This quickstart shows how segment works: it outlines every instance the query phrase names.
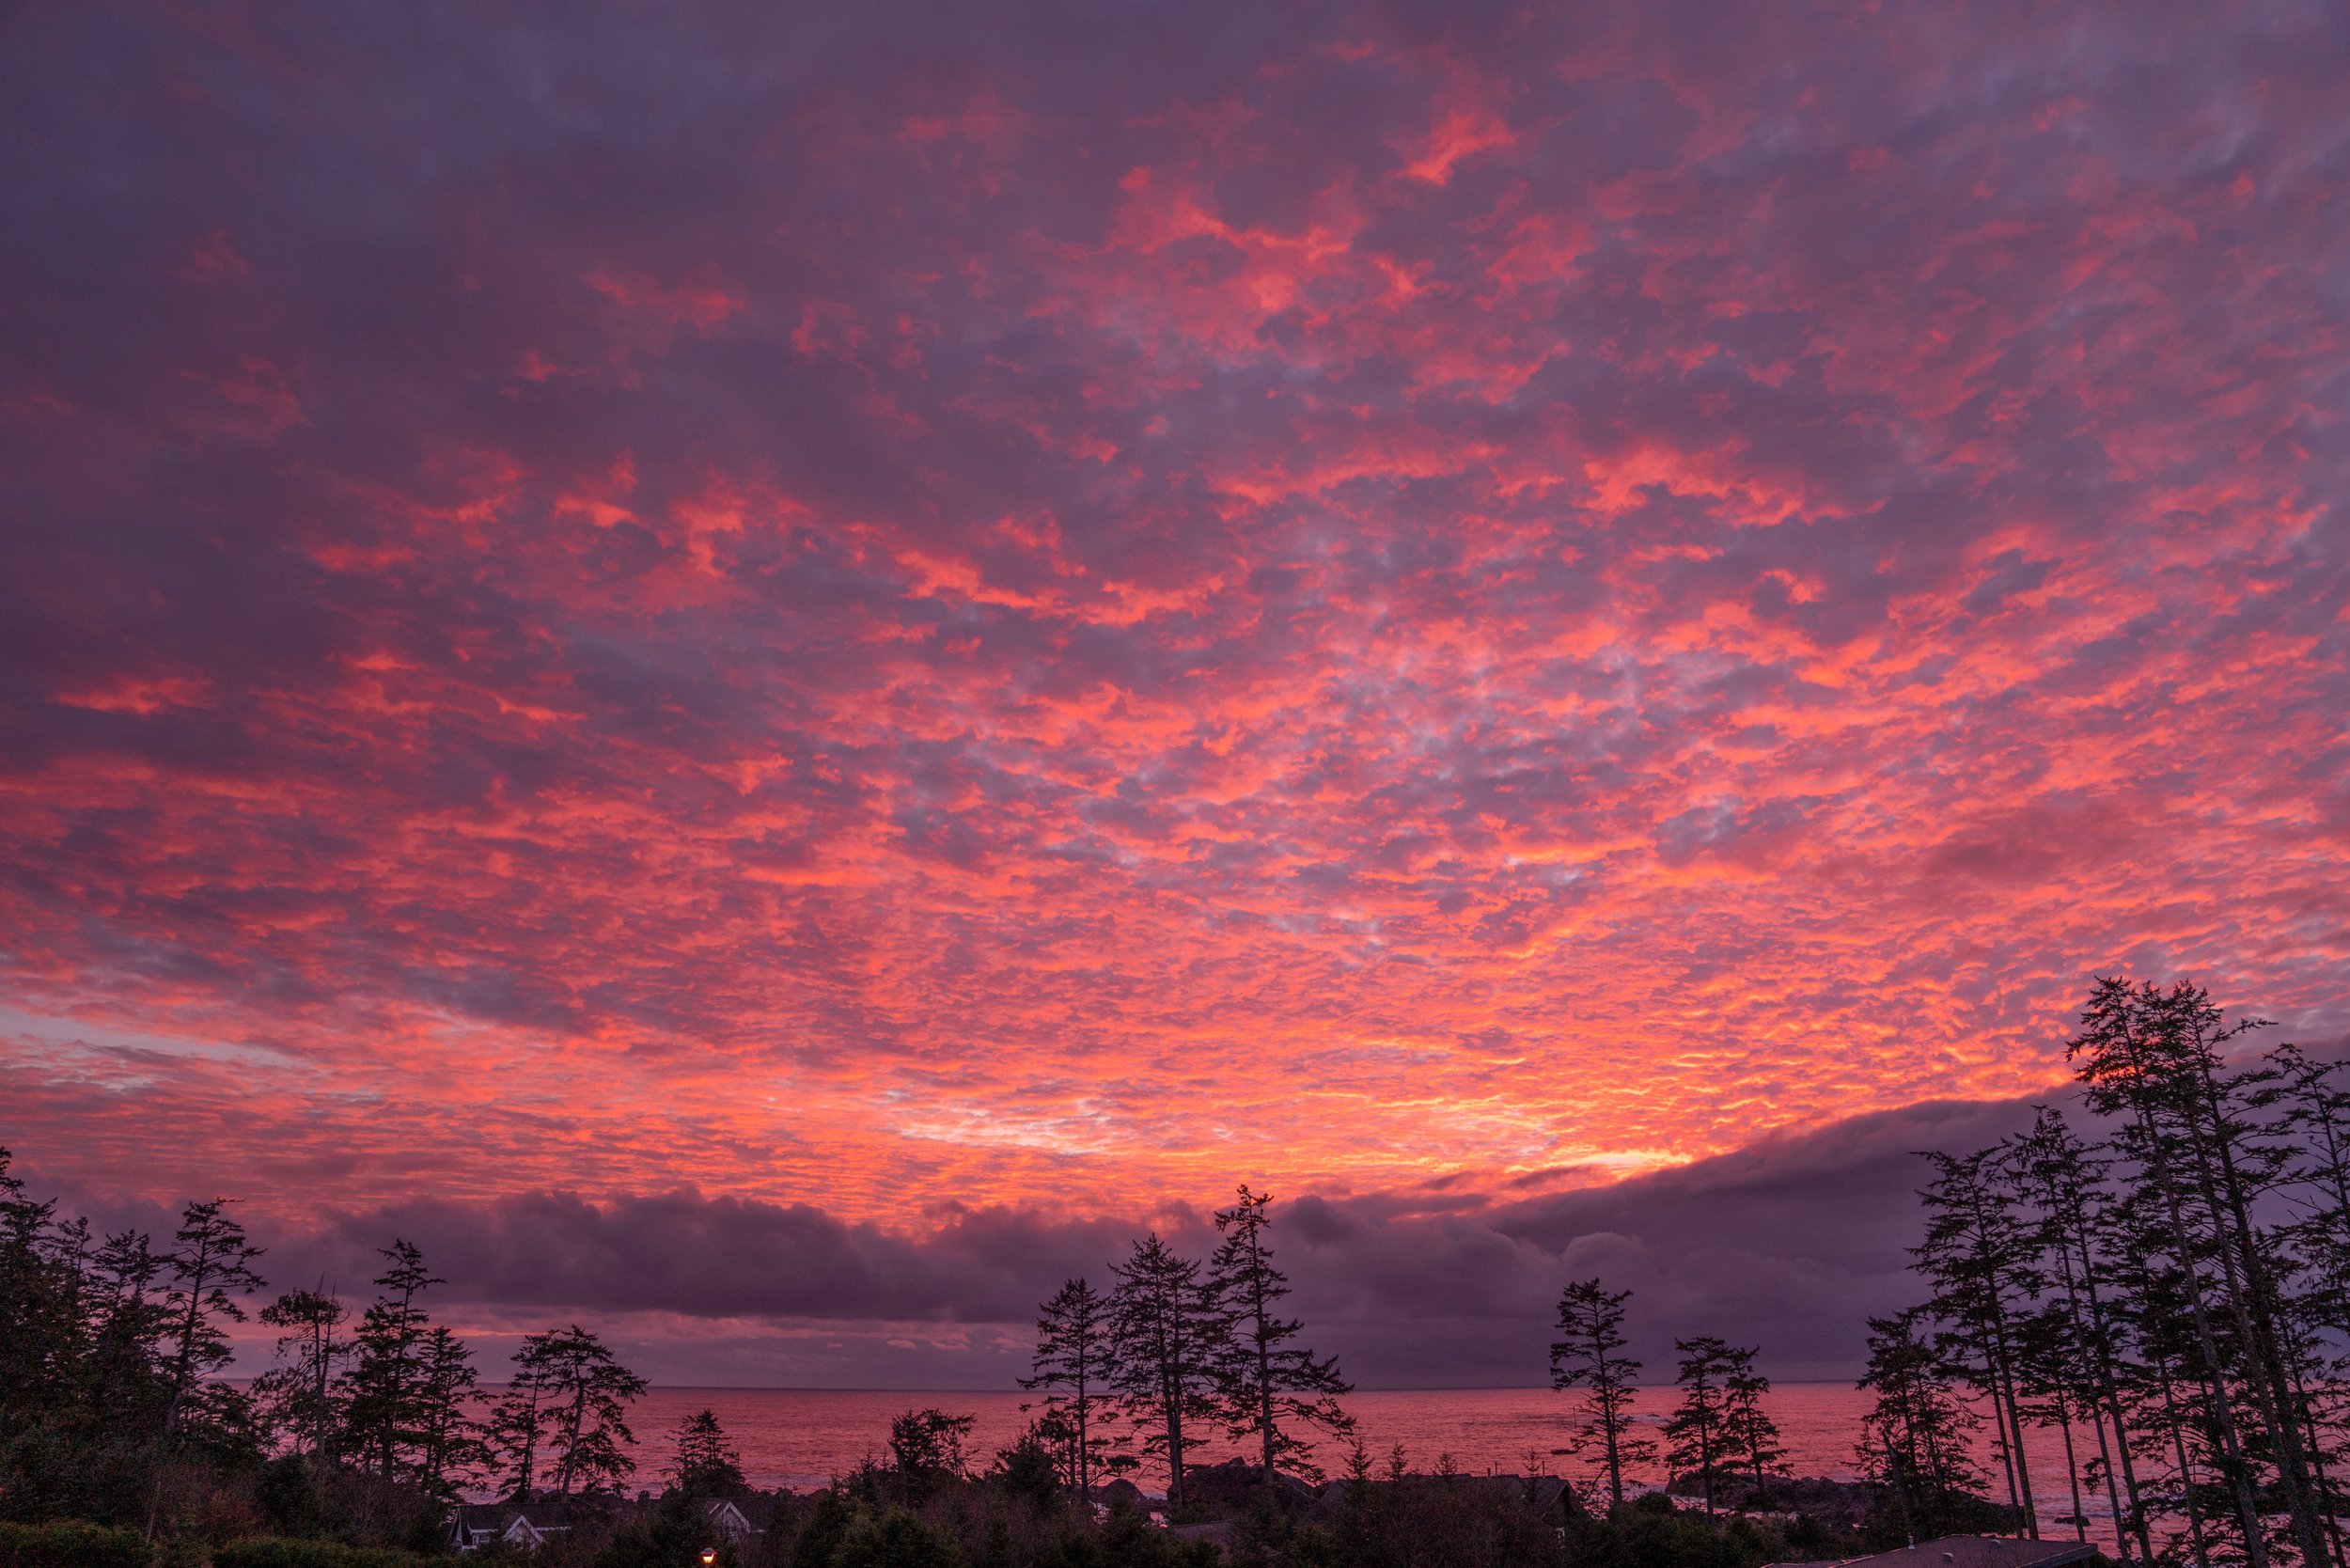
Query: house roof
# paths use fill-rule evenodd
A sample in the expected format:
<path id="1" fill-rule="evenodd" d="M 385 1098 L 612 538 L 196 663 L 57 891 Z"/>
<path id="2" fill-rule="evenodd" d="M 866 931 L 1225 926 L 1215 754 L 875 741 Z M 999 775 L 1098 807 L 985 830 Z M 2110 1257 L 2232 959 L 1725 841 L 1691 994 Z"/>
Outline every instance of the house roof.
<path id="1" fill-rule="evenodd" d="M 1832 1568 L 2057 1568 L 2092 1560 L 2099 1551 L 2095 1544 L 1955 1534 L 1920 1543 L 1915 1546 L 1853 1559 L 1835 1564 Z M 1812 1564 L 1807 1568 L 1825 1568 L 1829 1565 Z"/>

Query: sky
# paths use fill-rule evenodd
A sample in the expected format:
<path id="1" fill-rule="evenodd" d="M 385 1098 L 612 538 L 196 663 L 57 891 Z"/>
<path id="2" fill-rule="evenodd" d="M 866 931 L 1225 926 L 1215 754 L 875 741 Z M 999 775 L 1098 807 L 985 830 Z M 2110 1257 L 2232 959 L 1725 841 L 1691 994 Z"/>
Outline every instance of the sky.
<path id="1" fill-rule="evenodd" d="M 601 1312 L 665 1375 L 715 1382 L 1002 1377 L 1035 1294 L 1154 1223 L 1188 1239 L 1242 1180 L 1284 1199 L 1301 1287 L 1386 1380 L 1533 1381 L 1498 1344 L 1587 1264 L 1646 1279 L 1660 1322 L 1745 1310 L 1794 1365 L 1843 1365 L 1861 1313 L 1898 1305 L 1904 1141 L 2002 1129 L 2064 1081 L 2067 1022 L 2096 974 L 2191 979 L 2314 1044 L 2350 1033 L 2350 23 L 2329 6 L 899 4 L 287 8 L 223 3 L 10 8 L 0 19 L 0 1139 L 48 1188 L 117 1216 L 226 1193 L 290 1266 L 353 1278 L 396 1229 L 431 1236 L 475 1320 Z"/>

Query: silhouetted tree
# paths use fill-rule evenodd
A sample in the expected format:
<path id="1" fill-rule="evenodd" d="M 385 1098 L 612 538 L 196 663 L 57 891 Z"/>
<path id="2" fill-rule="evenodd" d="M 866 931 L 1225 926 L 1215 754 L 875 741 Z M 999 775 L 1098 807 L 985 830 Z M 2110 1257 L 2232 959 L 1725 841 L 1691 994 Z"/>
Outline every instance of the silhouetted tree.
<path id="1" fill-rule="evenodd" d="M 150 1435 L 159 1431 L 169 1394 L 168 1368 L 175 1320 L 163 1285 L 167 1264 L 148 1235 L 131 1231 L 111 1234 L 94 1253 L 86 1253 L 80 1226 L 61 1228 L 55 1249 L 64 1281 L 88 1328 L 55 1369 L 69 1401 L 51 1435 L 65 1439 L 55 1457 L 71 1469 L 53 1473 L 53 1481 L 75 1474 L 79 1479 L 52 1495 L 74 1512 L 110 1519 L 133 1517 L 124 1505 L 135 1494 L 144 1508 L 155 1452 Z"/>
<path id="2" fill-rule="evenodd" d="M 2104 1180 L 2111 1162 L 2077 1137 L 2056 1109 L 2040 1105 L 2031 1132 L 2007 1145 L 2007 1156 L 2016 1185 L 2038 1210 L 2033 1238 L 2043 1259 L 2042 1275 L 2057 1292 L 2050 1307 L 2065 1316 L 2065 1336 L 2077 1354 L 2070 1368 L 2077 1398 L 2092 1419 L 2101 1469 L 2117 1529 L 2117 1548 L 2126 1568 L 2132 1531 L 2146 1560 L 2154 1555 L 2142 1507 L 2123 1396 L 2125 1382 L 2120 1322 L 2108 1301 L 2112 1287 L 2101 1256 L 2099 1228 L 2107 1223 L 2109 1198 Z"/>
<path id="3" fill-rule="evenodd" d="M 899 1497 L 909 1503 L 920 1503 L 948 1483 L 965 1479 L 968 1473 L 964 1446 L 977 1421 L 972 1415 L 951 1415 L 934 1406 L 903 1413 L 893 1419 L 888 1440 Z"/>
<path id="4" fill-rule="evenodd" d="M 279 1425 L 298 1435 L 297 1445 L 306 1451 L 314 1468 L 325 1466 L 341 1416 L 334 1393 L 338 1365 L 349 1357 L 352 1347 L 337 1335 L 348 1313 L 340 1302 L 321 1291 L 299 1290 L 282 1294 L 259 1313 L 262 1323 L 282 1331 L 276 1341 L 274 1365 L 256 1381 L 256 1391 Z"/>
<path id="5" fill-rule="evenodd" d="M 1858 1456 L 1860 1471 L 1894 1491 L 1904 1514 L 1912 1516 L 1919 1533 L 1933 1535 L 1950 1528 L 1958 1516 L 1958 1500 L 1978 1492 L 1984 1482 L 1968 1456 L 1982 1419 L 1969 1407 L 1948 1374 L 1935 1348 L 1925 1308 L 1915 1308 L 1892 1317 L 1869 1319 L 1869 1361 L 1857 1386 L 1876 1395 L 1864 1421 Z"/>
<path id="6" fill-rule="evenodd" d="M 2295 1385 L 2311 1449 L 2312 1479 L 2337 1562 L 2350 1562 L 2340 1523 L 2350 1503 L 2342 1495 L 2342 1475 L 2350 1462 L 2350 1369 L 2340 1355 L 2325 1356 L 2320 1345 L 2338 1347 L 2350 1326 L 2350 1091 L 2338 1080 L 2350 1072 L 2350 1061 L 2319 1062 L 2289 1043 L 2267 1054 L 2270 1083 L 2262 1092 L 2263 1104 L 2280 1110 L 2280 1133 L 2298 1155 L 2276 1184 L 2300 1207 L 2300 1217 L 2280 1228 L 2277 1241 L 2302 1273 L 2303 1286 L 2290 1298 L 2283 1315 L 2294 1341 Z"/>
<path id="7" fill-rule="evenodd" d="M 79 1459 L 76 1429 L 84 1419 L 76 1373 L 89 1351 L 82 1258 L 86 1240 L 57 1221 L 55 1201 L 30 1199 L 23 1180 L 11 1172 L 9 1152 L 0 1147 L 0 1509 L 12 1517 L 39 1517 L 70 1489 Z M 142 1454 L 151 1443 L 155 1425 L 140 1421 L 137 1442 Z"/>
<path id="8" fill-rule="evenodd" d="M 1782 1474 L 1786 1454 L 1777 1424 L 1768 1413 L 1765 1400 L 1772 1385 L 1756 1368 L 1759 1348 L 1732 1346 L 1729 1348 L 1724 1381 L 1725 1435 L 1731 1466 L 1743 1466 L 1751 1481 L 1758 1499 L 1765 1494 L 1768 1477 Z"/>
<path id="9" fill-rule="evenodd" d="M 2227 1022 L 2203 991 L 2184 981 L 2169 990 L 2101 979 L 2068 1049 L 2092 1110 L 2123 1120 L 2117 1140 L 2160 1209 L 2158 1234 L 2177 1266 L 2208 1417 L 2249 1568 L 2265 1568 L 2269 1557 L 2262 1517 L 2263 1468 L 2286 1507 L 2292 1540 L 2306 1564 L 2328 1563 L 2331 1544 L 2318 1506 L 2309 1442 L 2289 1366 L 2276 1248 L 2251 1219 L 2253 1194 L 2278 1172 L 2277 1150 L 2265 1144 L 2247 1091 L 2265 1088 L 2266 1073 L 2232 1074 L 2222 1059 L 2225 1047 L 2264 1020 Z"/>
<path id="10" fill-rule="evenodd" d="M 444 1501 L 456 1501 L 458 1482 L 486 1468 L 492 1460 L 488 1443 L 471 1409 L 478 1384 L 469 1348 L 446 1327 L 435 1325 L 429 1332 L 421 1357 L 421 1375 L 417 1394 L 418 1420 L 416 1479 L 428 1495 Z"/>
<path id="11" fill-rule="evenodd" d="M 1167 1465 L 1169 1507 L 1181 1509 L 1186 1501 L 1185 1470 L 1189 1450 L 1197 1443 L 1199 1427 L 1217 1419 L 1221 1375 L 1231 1353 L 1231 1325 L 1220 1304 L 1202 1283 L 1198 1262 L 1179 1257 L 1154 1233 L 1136 1243 L 1127 1262 L 1110 1265 L 1118 1280 L 1112 1295 L 1112 1356 L 1110 1381 L 1128 1417 L 1143 1435 L 1145 1451 L 1162 1457 Z"/>
<path id="12" fill-rule="evenodd" d="M 1994 1412 L 1996 1443 L 2010 1497 L 2030 1537 L 2039 1536 L 2020 1409 L 2020 1316 L 2038 1284 L 2036 1249 L 2014 1198 L 2002 1184 L 2004 1170 L 1994 1150 L 1961 1155 L 1928 1152 L 1935 1175 L 1919 1195 L 1928 1212 L 1924 1242 L 1912 1251 L 1919 1270 L 1934 1285 L 1935 1312 L 1953 1326 L 1939 1345 L 1947 1362 L 1982 1390 Z"/>
<path id="13" fill-rule="evenodd" d="M 674 1433 L 674 1454 L 665 1473 L 674 1487 L 691 1497 L 705 1498 L 730 1497 L 744 1490 L 744 1481 L 739 1454 L 712 1409 L 706 1408 L 682 1420 Z"/>
<path id="14" fill-rule="evenodd" d="M 1706 1513 L 1715 1513 L 1716 1477 L 1724 1467 L 1728 1419 L 1726 1380 L 1731 1369 L 1731 1347 L 1719 1338 L 1700 1337 L 1675 1341 L 1680 1356 L 1676 1376 L 1682 1401 L 1664 1427 L 1668 1444 L 1666 1462 L 1677 1474 L 1697 1476 Z"/>
<path id="15" fill-rule="evenodd" d="M 1070 1279 L 1041 1309 L 1030 1375 L 1020 1380 L 1024 1390 L 1046 1389 L 1046 1420 L 1039 1425 L 1046 1439 L 1056 1441 L 1067 1483 L 1081 1494 L 1089 1489 L 1094 1460 L 1104 1441 L 1095 1419 L 1113 1359 L 1112 1302 L 1081 1278 Z"/>
<path id="16" fill-rule="evenodd" d="M 1608 1293 L 1597 1278 L 1570 1284 L 1562 1294 L 1558 1311 L 1559 1341 L 1550 1347 L 1552 1385 L 1555 1389 L 1580 1389 L 1584 1397 L 1569 1451 L 1587 1454 L 1595 1447 L 1601 1454 L 1611 1504 L 1622 1504 L 1624 1467 L 1654 1459 L 1655 1444 L 1632 1431 L 1632 1406 L 1641 1363 L 1622 1354 L 1627 1342 L 1621 1330 L 1630 1292 Z"/>
<path id="17" fill-rule="evenodd" d="M 343 1381 L 347 1452 L 388 1487 L 413 1472 L 426 1444 L 425 1366 L 432 1328 L 419 1300 L 426 1290 L 441 1281 L 424 1265 L 419 1248 L 397 1238 L 390 1247 L 379 1249 L 387 1265 L 374 1282 L 379 1294 L 364 1314 L 353 1336 L 352 1363 Z"/>
<path id="18" fill-rule="evenodd" d="M 234 1359 L 224 1324 L 245 1321 L 246 1314 L 236 1296 L 262 1289 L 265 1281 L 249 1266 L 263 1251 L 250 1244 L 241 1225 L 227 1213 L 228 1200 L 217 1199 L 185 1205 L 172 1252 L 165 1257 L 167 1285 L 164 1304 L 172 1324 L 173 1342 L 167 1374 L 168 1390 L 160 1445 L 166 1457 L 176 1440 L 190 1398 L 204 1378 Z M 160 1469 L 148 1517 L 148 1534 L 151 1539 L 163 1491 Z"/>
<path id="19" fill-rule="evenodd" d="M 543 1393 L 547 1410 L 546 1437 L 550 1451 L 546 1465 L 558 1497 L 570 1497 L 574 1489 L 592 1493 L 614 1487 L 634 1471 L 634 1462 L 625 1450 L 634 1440 L 625 1419 L 627 1404 L 647 1391 L 648 1382 L 621 1366 L 596 1335 L 576 1325 L 526 1338 L 516 1357 Z"/>
<path id="20" fill-rule="evenodd" d="M 1284 1422 L 1301 1423 L 1342 1437 L 1354 1425 L 1337 1398 L 1351 1391 L 1334 1358 L 1316 1357 L 1308 1348 L 1291 1343 L 1302 1331 L 1303 1322 L 1277 1316 L 1277 1304 L 1290 1294 L 1286 1277 L 1275 1266 L 1265 1238 L 1271 1196 L 1253 1194 L 1245 1184 L 1238 1190 L 1239 1202 L 1214 1216 L 1223 1239 L 1212 1261 L 1208 1288 L 1232 1326 L 1232 1339 L 1220 1380 L 1232 1438 L 1253 1438 L 1261 1452 L 1264 1487 L 1271 1493 L 1281 1460 L 1319 1481 L 1309 1443 L 1286 1428 Z"/>
<path id="21" fill-rule="evenodd" d="M 486 1439 L 500 1477 L 500 1489 L 509 1501 L 522 1505 L 533 1499 L 551 1414 L 546 1403 L 547 1388 L 540 1367 L 526 1359 L 528 1344 L 517 1351 L 509 1378 L 487 1423 Z"/>

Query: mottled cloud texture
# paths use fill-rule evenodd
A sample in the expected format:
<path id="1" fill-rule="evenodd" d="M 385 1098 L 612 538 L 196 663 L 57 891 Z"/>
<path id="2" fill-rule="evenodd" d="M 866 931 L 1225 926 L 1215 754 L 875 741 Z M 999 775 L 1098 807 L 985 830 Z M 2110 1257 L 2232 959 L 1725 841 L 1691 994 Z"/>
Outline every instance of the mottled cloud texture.
<path id="1" fill-rule="evenodd" d="M 755 1223 L 779 1257 L 942 1224 L 1068 1226 L 1206 1206 L 1238 1178 L 1324 1196 L 1334 1237 L 1434 1180 L 1527 1198 L 1490 1247 L 1543 1245 L 1556 1192 L 1931 1098 L 2001 1100 L 2057 1081 L 2066 1011 L 2097 970 L 2193 976 L 2312 1035 L 2349 1024 L 2350 494 L 2350 27 L 2335 7 L 735 5 L 11 7 L 0 32 L 0 1135 L 57 1178 L 117 1193 L 243 1192 L 266 1215 L 459 1202 L 567 1235 L 546 1192 L 619 1202 L 607 1237 Z M 868 1259 L 881 1300 L 928 1302 L 920 1266 Z"/>

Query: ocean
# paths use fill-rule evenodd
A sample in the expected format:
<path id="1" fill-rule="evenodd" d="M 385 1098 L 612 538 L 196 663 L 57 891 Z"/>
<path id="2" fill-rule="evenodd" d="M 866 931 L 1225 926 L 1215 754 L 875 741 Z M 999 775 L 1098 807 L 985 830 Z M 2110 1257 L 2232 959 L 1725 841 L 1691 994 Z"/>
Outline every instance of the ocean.
<path id="1" fill-rule="evenodd" d="M 930 1406 L 976 1419 L 967 1455 L 981 1466 L 1015 1439 L 1028 1419 L 1021 1406 L 1038 1397 L 1015 1392 L 840 1390 L 663 1387 L 636 1401 L 631 1411 L 641 1484 L 654 1484 L 671 1451 L 670 1435 L 680 1421 L 704 1408 L 713 1410 L 741 1452 L 746 1479 L 760 1487 L 814 1488 L 872 1458 L 885 1459 L 889 1421 L 900 1413 Z M 1399 1444 L 1412 1471 L 1434 1471 L 1446 1454 L 1462 1472 L 1582 1474 L 1579 1461 L 1553 1456 L 1563 1441 L 1569 1398 L 1547 1389 L 1358 1391 L 1342 1402 L 1356 1419 L 1358 1435 L 1381 1466 Z M 1793 1474 L 1850 1480 L 1856 1475 L 1854 1449 L 1869 1396 L 1843 1384 L 1791 1384 L 1775 1387 L 1768 1400 Z M 2038 1433 L 2028 1450 L 2044 1531 L 2060 1533 L 2051 1521 L 2071 1512 L 2060 1437 Z M 1673 1388 L 1642 1389 L 1636 1411 L 1642 1421 L 1660 1425 L 1675 1400 Z M 2111 1533 L 2103 1499 L 2084 1497 L 2092 1534 Z M 1324 1443 L 1317 1459 L 1332 1474 L 1343 1466 L 1343 1449 Z M 2083 1455 L 2093 1452 L 2094 1435 L 2083 1430 L 2075 1436 Z M 1201 1455 L 1210 1462 L 1236 1450 L 1210 1444 Z M 1165 1482 L 1146 1468 L 1139 1480 L 1153 1491 Z"/>

